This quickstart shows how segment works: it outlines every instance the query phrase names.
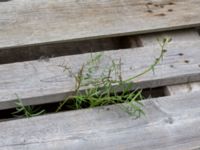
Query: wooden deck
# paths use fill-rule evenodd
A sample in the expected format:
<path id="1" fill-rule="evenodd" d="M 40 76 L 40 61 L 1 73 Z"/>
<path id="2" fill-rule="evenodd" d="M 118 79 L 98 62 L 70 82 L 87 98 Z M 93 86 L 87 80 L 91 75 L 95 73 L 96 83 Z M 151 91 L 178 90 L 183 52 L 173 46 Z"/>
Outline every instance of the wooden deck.
<path id="1" fill-rule="evenodd" d="M 142 101 L 146 115 L 136 119 L 120 109 L 120 104 L 80 110 L 49 114 L 28 119 L 6 120 L 0 122 L 0 150 L 55 150 L 69 149 L 76 150 L 110 149 L 129 150 L 200 150 L 200 130 L 199 126 L 200 120 L 200 105 L 199 101 L 200 93 L 200 38 L 199 34 L 200 20 L 200 0 L 194 0 L 142 0 L 138 1 L 134 0 L 87 0 L 83 1 L 71 0 L 64 1 L 34 0 L 12 0 L 0 3 L 0 58 L 8 57 L 12 58 L 23 55 L 21 59 L 5 60 L 0 66 L 0 111 L 16 108 L 17 94 L 25 105 L 38 105 L 62 101 L 66 96 L 75 92 L 74 79 L 66 74 L 60 65 L 71 66 L 75 72 L 91 57 L 90 47 L 103 52 L 104 57 L 103 66 L 107 66 L 108 60 L 122 60 L 122 77 L 126 79 L 145 70 L 160 54 L 160 48 L 156 40 L 159 37 L 168 36 L 172 37 L 172 41 L 167 47 L 163 59 L 155 68 L 155 72 L 149 72 L 133 81 L 135 84 L 134 88 L 155 88 L 164 87 L 164 96 L 157 98 L 149 98 Z M 126 46 L 116 46 L 123 38 Z M 55 55 L 59 57 L 47 58 L 42 54 Z M 32 60 L 28 61 L 23 57 L 33 55 Z M 103 43 L 107 44 L 100 47 Z M 40 56 L 41 51 L 41 58 L 35 56 Z M 90 87 L 85 87 L 84 90 Z"/>

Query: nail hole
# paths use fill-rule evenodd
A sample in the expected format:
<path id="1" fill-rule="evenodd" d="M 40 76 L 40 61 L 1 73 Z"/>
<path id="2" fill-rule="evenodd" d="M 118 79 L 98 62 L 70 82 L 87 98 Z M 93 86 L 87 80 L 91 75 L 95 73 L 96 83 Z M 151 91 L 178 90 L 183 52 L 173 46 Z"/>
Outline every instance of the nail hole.
<path id="1" fill-rule="evenodd" d="M 109 109 L 111 108 L 106 108 L 107 111 L 111 110 Z"/>
<path id="2" fill-rule="evenodd" d="M 167 51 L 168 50 L 164 49 L 163 52 L 166 53 Z"/>
<path id="3" fill-rule="evenodd" d="M 168 12 L 173 12 L 173 9 L 168 9 Z"/>
<path id="4" fill-rule="evenodd" d="M 171 68 L 174 68 L 174 65 L 170 65 Z"/>
<path id="5" fill-rule="evenodd" d="M 186 60 L 183 62 L 188 63 L 189 63 L 189 60 Z"/>
<path id="6" fill-rule="evenodd" d="M 182 53 L 177 54 L 180 56 L 181 56 L 185 55 Z"/>
<path id="7" fill-rule="evenodd" d="M 169 5 L 174 5 L 176 3 L 171 2 L 169 3 L 167 4 Z"/>
<path id="8" fill-rule="evenodd" d="M 164 8 L 164 5 L 160 5 L 160 8 Z"/>
<path id="9" fill-rule="evenodd" d="M 157 4 L 153 5 L 156 7 L 159 7 L 159 5 Z"/>
<path id="10" fill-rule="evenodd" d="M 200 64 L 197 66 L 200 67 Z"/>
<path id="11" fill-rule="evenodd" d="M 154 12 L 151 10 L 147 10 L 147 12 L 152 13 Z"/>
<path id="12" fill-rule="evenodd" d="M 154 16 L 165 16 L 165 14 L 163 13 L 159 13 L 161 14 L 157 14 Z"/>
<path id="13" fill-rule="evenodd" d="M 152 2 L 148 2 L 147 5 L 152 5 L 153 3 Z"/>

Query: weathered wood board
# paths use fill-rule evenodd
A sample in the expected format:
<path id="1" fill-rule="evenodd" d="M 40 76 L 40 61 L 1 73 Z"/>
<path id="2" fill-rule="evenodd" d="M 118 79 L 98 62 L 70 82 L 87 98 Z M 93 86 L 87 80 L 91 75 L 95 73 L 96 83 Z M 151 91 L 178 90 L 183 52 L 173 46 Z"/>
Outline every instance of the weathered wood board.
<path id="1" fill-rule="evenodd" d="M 9 1 L 4 1 L 0 2 L 0 48 L 13 47 L 29 45 L 68 41 L 99 38 L 113 36 L 135 34 L 159 31 L 170 30 L 189 27 L 200 26 L 200 8 L 199 10 L 200 1 L 198 0 L 142 0 L 86 0 L 82 1 L 72 0 L 50 0 L 11 0 Z"/>
<path id="2" fill-rule="evenodd" d="M 184 94 L 189 93 L 200 91 L 200 82 L 190 82 L 192 83 L 182 84 L 167 86 L 165 89 L 165 94 L 168 95 Z"/>
<path id="3" fill-rule="evenodd" d="M 87 150 L 91 149 L 100 150 L 104 149 L 108 150 L 119 149 L 134 150 L 132 149 L 141 150 L 194 150 L 200 148 L 200 130 L 199 126 L 200 122 L 200 104 L 199 102 L 200 92 L 191 94 L 165 97 L 143 101 L 146 114 L 147 115 L 135 120 L 134 117 L 130 116 L 119 107 L 119 105 L 115 105 L 92 109 L 87 109 L 83 110 L 66 112 L 27 119 L 23 119 L 5 122 L 0 122 L 0 150 L 42 150 L 46 149 L 51 150 L 57 149 L 62 150 L 70 149 L 71 150 Z"/>
<path id="4" fill-rule="evenodd" d="M 60 101 L 64 98 L 66 94 L 70 94 L 75 88 L 75 83 L 73 78 L 65 72 L 63 67 L 59 67 L 59 65 L 63 65 L 67 67 L 71 67 L 74 72 L 78 72 L 80 69 L 83 63 L 85 63 L 91 58 L 91 54 L 82 54 L 80 55 L 75 55 L 53 58 L 48 61 L 30 61 L 26 62 L 2 65 L 0 67 L 0 109 L 10 108 L 15 107 L 16 93 L 20 99 L 21 98 L 25 105 L 33 104 L 37 104 Z M 168 45 L 167 51 L 162 62 L 156 66 L 154 73 L 150 72 L 141 77 L 134 80 L 135 83 L 135 87 L 148 88 L 181 83 L 196 81 L 200 80 L 200 42 L 194 42 L 189 44 L 174 44 Z M 160 54 L 160 48 L 156 46 L 149 46 L 151 47 L 146 47 L 131 49 L 127 49 L 103 52 L 102 61 L 102 68 L 106 68 L 111 60 L 121 60 L 122 65 L 121 67 L 122 77 L 126 79 L 140 73 L 150 66 Z M 180 53 L 184 54 L 183 57 Z"/>
<path id="5" fill-rule="evenodd" d="M 196 42 L 200 42 L 200 37 L 198 31 L 195 29 L 186 29 L 188 30 L 183 30 L 167 32 L 156 33 L 152 34 L 144 35 L 140 36 L 139 38 L 143 46 L 148 46 L 157 44 L 156 41 L 157 41 L 156 39 L 167 36 L 172 38 L 172 43 L 177 44 L 184 44 L 196 41 Z M 167 95 L 184 94 L 184 93 L 200 91 L 200 82 L 193 82 L 195 83 L 191 83 L 176 85 L 166 86 L 165 90 L 165 94 Z"/>
<path id="6" fill-rule="evenodd" d="M 178 44 L 184 44 L 196 41 L 197 42 L 199 42 L 200 41 L 200 37 L 196 29 L 182 29 L 184 30 L 167 31 L 163 32 L 159 32 L 148 34 L 140 35 L 138 36 L 141 41 L 143 46 L 149 46 L 156 45 L 157 43 L 157 39 L 165 37 L 171 37 L 172 39 L 171 43 Z"/>

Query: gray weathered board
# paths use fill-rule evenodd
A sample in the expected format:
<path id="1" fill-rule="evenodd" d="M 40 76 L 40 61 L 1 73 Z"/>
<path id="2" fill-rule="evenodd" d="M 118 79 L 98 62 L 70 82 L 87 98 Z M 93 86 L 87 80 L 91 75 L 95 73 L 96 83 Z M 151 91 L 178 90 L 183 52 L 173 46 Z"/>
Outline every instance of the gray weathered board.
<path id="1" fill-rule="evenodd" d="M 194 150 L 200 147 L 200 104 L 199 102 L 200 92 L 190 94 L 165 97 L 154 99 L 150 99 L 143 101 L 145 114 L 147 115 L 135 120 L 134 117 L 129 115 L 120 108 L 119 105 L 114 105 L 92 109 L 64 112 L 56 114 L 46 115 L 28 119 L 23 119 L 5 122 L 0 122 L 0 149 L 3 150 L 65 150 L 69 149 L 72 150 L 100 150 L 104 149 L 109 150 L 183 150 Z"/>
<path id="2" fill-rule="evenodd" d="M 72 68 L 74 72 L 78 72 L 83 63 L 87 62 L 91 58 L 91 54 L 82 54 L 80 55 L 76 55 L 66 56 L 49 59 L 49 61 L 30 61 L 19 63 L 0 65 L 0 109 L 10 108 L 15 107 L 15 101 L 18 97 L 16 95 L 23 100 L 25 105 L 32 104 L 37 104 L 60 101 L 68 94 L 74 91 L 75 86 L 74 79 L 65 72 L 64 73 L 64 68 L 58 66 L 61 65 Z M 200 42 L 192 42 L 194 43 L 178 44 L 172 44 L 168 45 L 167 51 L 164 56 L 164 58 L 159 65 L 156 66 L 154 73 L 150 72 L 134 80 L 136 87 L 145 88 L 163 86 L 171 84 L 191 82 L 200 80 Z M 140 73 L 151 65 L 160 54 L 160 48 L 157 46 L 146 47 L 131 49 L 127 49 L 103 52 L 102 60 L 102 68 L 108 66 L 108 62 L 121 59 L 122 67 L 122 77 L 125 79 Z M 180 53 L 184 54 L 183 57 Z"/>
<path id="3" fill-rule="evenodd" d="M 166 87 L 165 91 L 166 95 L 169 95 L 182 94 L 190 93 L 200 91 L 200 82 L 190 82 L 192 83 L 183 84 L 171 85 Z"/>
<path id="4" fill-rule="evenodd" d="M 165 37 L 169 37 L 173 39 L 172 40 L 171 43 L 178 44 L 185 44 L 196 41 L 196 42 L 200 42 L 200 38 L 199 34 L 196 29 L 186 29 L 182 30 L 167 31 L 163 32 L 157 32 L 149 34 L 139 35 L 138 36 L 141 41 L 143 46 L 147 46 L 156 45 L 157 43 L 157 39 Z"/>
<path id="5" fill-rule="evenodd" d="M 157 31 L 170 30 L 189 27 L 192 27 L 200 25 L 200 8 L 199 10 L 200 0 L 138 0 L 86 0 L 82 1 L 72 0 L 16 0 L 10 0 L 8 1 L 0 1 L 0 48 L 11 47 L 49 43 L 56 42 L 78 40 L 113 36 L 120 35 L 136 34 Z"/>
<path id="6" fill-rule="evenodd" d="M 192 42 L 197 41 L 195 42 L 200 42 L 200 37 L 198 31 L 195 29 L 188 29 L 184 30 L 180 30 L 168 32 L 152 33 L 153 34 L 143 35 L 139 36 L 140 41 L 141 41 L 143 46 L 148 46 L 157 44 L 156 41 L 157 41 L 156 39 L 163 37 L 171 37 L 172 39 L 172 43 L 177 44 L 183 44 Z M 191 92 L 200 91 L 200 82 L 196 82 L 192 83 L 182 84 L 176 85 L 172 85 L 166 86 L 165 91 L 166 94 L 169 95 L 181 94 Z"/>

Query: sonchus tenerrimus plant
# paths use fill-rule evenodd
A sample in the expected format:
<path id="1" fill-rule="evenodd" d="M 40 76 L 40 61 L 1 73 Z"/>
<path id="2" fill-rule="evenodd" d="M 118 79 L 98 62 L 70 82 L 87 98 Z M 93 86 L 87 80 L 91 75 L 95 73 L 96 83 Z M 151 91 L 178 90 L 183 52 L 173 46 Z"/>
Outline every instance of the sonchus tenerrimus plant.
<path id="1" fill-rule="evenodd" d="M 133 83 L 134 79 L 143 75 L 151 71 L 154 72 L 154 68 L 163 58 L 164 53 L 166 52 L 165 48 L 167 44 L 171 41 L 171 38 L 164 38 L 163 40 L 158 40 L 161 50 L 160 54 L 150 66 L 140 73 L 127 79 L 123 79 L 121 72 L 121 59 L 117 60 L 111 60 L 106 66 L 108 67 L 103 66 L 103 70 L 101 66 L 101 62 L 106 62 L 102 60 L 104 57 L 102 53 L 98 53 L 90 56 L 92 57 L 85 63 L 81 65 L 80 69 L 76 73 L 72 71 L 71 67 L 59 65 L 66 71 L 74 78 L 75 82 L 75 94 L 67 97 L 60 103 L 56 111 L 57 112 L 61 110 L 65 106 L 69 107 L 67 108 L 77 109 L 89 107 L 89 108 L 93 107 L 113 104 L 120 103 L 125 103 L 122 108 L 132 115 L 140 116 L 141 114 L 145 114 L 141 107 L 144 105 L 139 101 L 143 99 L 142 90 L 136 90 L 132 91 L 134 85 Z M 81 88 L 89 86 L 86 90 L 82 91 Z"/>
<path id="2" fill-rule="evenodd" d="M 73 72 L 71 67 L 60 65 L 58 66 L 61 67 L 69 74 L 74 78 L 75 82 L 75 93 L 66 97 L 59 105 L 55 112 L 62 110 L 64 106 L 70 109 L 74 109 L 89 108 L 119 103 L 123 103 L 121 108 L 131 115 L 134 115 L 138 117 L 145 114 L 144 110 L 142 108 L 143 104 L 139 101 L 143 99 L 142 90 L 134 90 L 133 92 L 134 86 L 134 79 L 143 75 L 151 71 L 155 72 L 154 71 L 155 66 L 160 63 L 163 58 L 164 54 L 166 51 L 165 47 L 171 40 L 171 38 L 163 38 L 162 40 L 158 40 L 161 49 L 160 54 L 150 66 L 140 73 L 127 79 L 123 79 L 121 72 L 121 59 L 115 60 L 109 59 L 109 61 L 103 61 L 104 57 L 102 53 L 98 53 L 90 56 L 92 57 L 86 62 L 82 64 L 78 72 Z M 41 110 L 35 107 L 31 106 L 25 106 L 19 97 L 17 96 L 18 101 L 16 103 L 16 110 L 12 115 L 18 116 L 31 117 L 40 115 L 44 114 L 45 110 Z M 107 62 L 106 67 L 101 67 L 102 62 Z M 87 87 L 84 91 L 80 88 Z"/>

